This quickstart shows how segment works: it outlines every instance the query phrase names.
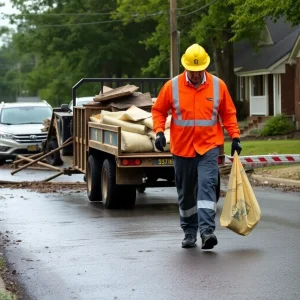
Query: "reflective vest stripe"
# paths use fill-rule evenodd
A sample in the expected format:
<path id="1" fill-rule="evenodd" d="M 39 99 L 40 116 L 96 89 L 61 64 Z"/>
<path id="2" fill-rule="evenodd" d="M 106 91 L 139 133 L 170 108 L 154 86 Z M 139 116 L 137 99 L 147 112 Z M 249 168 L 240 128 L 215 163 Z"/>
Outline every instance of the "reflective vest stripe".
<path id="1" fill-rule="evenodd" d="M 175 107 L 178 120 L 180 120 L 182 119 L 181 110 L 180 112 L 179 95 L 178 80 L 178 76 L 177 76 L 172 79 L 172 93 L 174 104 Z"/>
<path id="2" fill-rule="evenodd" d="M 212 118 L 212 120 L 216 120 L 217 122 L 217 111 L 219 103 L 220 95 L 219 83 L 219 79 L 216 76 L 212 75 L 213 79 L 213 86 L 214 102 Z"/>
<path id="3" fill-rule="evenodd" d="M 214 103 L 211 120 L 203 120 L 199 119 L 191 120 L 182 120 L 182 116 L 180 108 L 179 90 L 178 81 L 178 76 L 174 77 L 172 80 L 172 92 L 173 100 L 177 116 L 177 119 L 173 118 L 173 120 L 174 124 L 180 126 L 184 127 L 203 126 L 203 127 L 208 126 L 214 126 L 218 121 L 217 114 L 217 110 L 219 102 L 220 94 L 219 84 L 219 80 L 216 76 L 212 75 L 213 79 L 213 90 L 214 100 L 213 98 Z"/>

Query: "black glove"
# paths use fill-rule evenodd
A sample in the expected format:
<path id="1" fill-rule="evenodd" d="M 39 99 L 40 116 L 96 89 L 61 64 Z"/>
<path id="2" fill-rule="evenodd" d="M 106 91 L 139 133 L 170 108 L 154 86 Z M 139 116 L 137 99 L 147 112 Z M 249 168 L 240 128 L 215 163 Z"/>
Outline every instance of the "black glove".
<path id="1" fill-rule="evenodd" d="M 156 135 L 155 143 L 155 147 L 159 150 L 163 152 L 164 152 L 164 148 L 166 145 L 166 140 L 165 136 L 163 132 L 158 132 Z"/>
<path id="2" fill-rule="evenodd" d="M 238 156 L 241 152 L 242 148 L 240 141 L 241 140 L 237 138 L 233 138 L 232 142 L 231 151 L 231 156 L 233 156 L 235 151 L 237 151 Z"/>

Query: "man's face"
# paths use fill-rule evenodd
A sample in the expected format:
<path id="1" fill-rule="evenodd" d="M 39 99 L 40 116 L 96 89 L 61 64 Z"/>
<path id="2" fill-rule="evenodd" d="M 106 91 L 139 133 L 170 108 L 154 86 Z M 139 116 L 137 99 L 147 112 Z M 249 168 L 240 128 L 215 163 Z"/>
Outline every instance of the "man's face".
<path id="1" fill-rule="evenodd" d="M 206 71 L 202 70 L 204 71 L 188 71 L 187 69 L 187 75 L 190 81 L 195 85 L 201 84 L 204 76 L 204 72 Z"/>

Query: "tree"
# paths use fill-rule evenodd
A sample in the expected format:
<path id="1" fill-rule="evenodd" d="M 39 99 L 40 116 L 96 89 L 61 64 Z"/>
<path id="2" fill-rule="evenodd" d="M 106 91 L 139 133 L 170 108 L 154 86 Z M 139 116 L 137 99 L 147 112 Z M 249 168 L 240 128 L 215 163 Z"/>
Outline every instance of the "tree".
<path id="1" fill-rule="evenodd" d="M 139 77 L 141 67 L 145 66 L 152 55 L 151 51 L 147 51 L 144 45 L 138 43 L 141 36 L 149 33 L 149 28 L 153 27 L 151 20 L 142 23 L 137 33 L 132 23 L 122 26 L 120 21 L 110 19 L 117 6 L 117 1 L 89 0 L 82 2 L 78 0 L 71 0 L 67 2 L 58 0 L 46 1 L 34 0 L 30 1 L 20 0 L 11 0 L 22 13 L 17 16 L 13 16 L 12 20 L 18 24 L 18 33 L 13 36 L 13 43 L 21 54 L 32 54 L 36 59 L 36 65 L 30 74 L 24 79 L 32 92 L 37 92 L 41 98 L 45 98 L 55 104 L 71 100 L 71 87 L 79 80 L 84 77 L 120 77 L 124 76 L 133 77 Z M 91 95 L 95 94 L 95 86 L 83 86 L 78 92 Z"/>
<path id="2" fill-rule="evenodd" d="M 252 37 L 252 42 L 258 42 L 262 28 L 265 26 L 265 21 L 266 17 L 271 17 L 272 20 L 276 22 L 279 18 L 284 17 L 294 26 L 300 24 L 300 2 L 291 0 L 266 0 L 262 1 L 258 0 L 230 0 L 230 3 L 234 6 L 234 10 L 230 18 L 233 24 L 232 28 L 234 29 L 234 35 L 232 40 L 239 40 L 244 38 L 249 37 L 249 33 Z"/>
<path id="3" fill-rule="evenodd" d="M 203 1 L 199 8 L 192 12 L 179 15 L 179 20 L 184 17 L 188 23 L 188 19 L 191 18 L 192 14 L 197 15 L 197 20 L 195 20 L 192 28 L 190 34 L 198 41 L 209 49 L 212 49 L 214 65 L 218 78 L 219 77 L 225 81 L 232 97 L 235 102 L 236 98 L 236 93 L 234 67 L 234 57 L 233 44 L 231 40 L 233 35 L 231 27 L 232 24 L 230 20 L 230 16 L 233 11 L 234 7 L 230 4 L 228 0 L 219 1 L 215 0 L 213 1 Z"/>

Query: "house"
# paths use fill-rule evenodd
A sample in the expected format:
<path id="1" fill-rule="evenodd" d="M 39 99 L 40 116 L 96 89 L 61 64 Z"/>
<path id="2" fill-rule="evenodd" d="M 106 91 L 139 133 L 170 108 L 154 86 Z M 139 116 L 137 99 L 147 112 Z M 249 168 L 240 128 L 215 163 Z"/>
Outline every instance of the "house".
<path id="1" fill-rule="evenodd" d="M 266 117 L 280 114 L 284 114 L 293 118 L 298 129 L 300 129 L 300 25 L 292 27 L 282 19 L 278 19 L 277 23 L 267 20 L 262 36 L 258 51 L 255 51 L 248 41 L 237 42 L 234 46 L 234 66 L 237 77 L 237 100 L 244 101 L 244 107 L 248 113 L 250 119 L 256 116 Z"/>

